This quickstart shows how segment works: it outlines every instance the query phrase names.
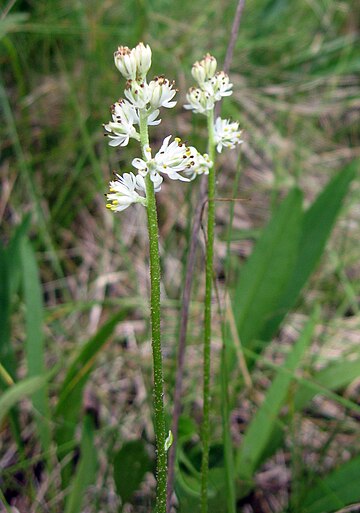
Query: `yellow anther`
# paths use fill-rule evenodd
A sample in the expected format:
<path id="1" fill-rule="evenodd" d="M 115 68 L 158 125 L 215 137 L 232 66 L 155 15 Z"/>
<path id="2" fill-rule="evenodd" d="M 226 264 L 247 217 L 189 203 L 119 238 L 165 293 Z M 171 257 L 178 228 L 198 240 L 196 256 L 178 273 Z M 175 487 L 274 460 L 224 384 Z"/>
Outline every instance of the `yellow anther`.
<path id="1" fill-rule="evenodd" d="M 112 209 L 112 205 L 110 204 L 106 204 L 106 208 L 108 209 Z"/>

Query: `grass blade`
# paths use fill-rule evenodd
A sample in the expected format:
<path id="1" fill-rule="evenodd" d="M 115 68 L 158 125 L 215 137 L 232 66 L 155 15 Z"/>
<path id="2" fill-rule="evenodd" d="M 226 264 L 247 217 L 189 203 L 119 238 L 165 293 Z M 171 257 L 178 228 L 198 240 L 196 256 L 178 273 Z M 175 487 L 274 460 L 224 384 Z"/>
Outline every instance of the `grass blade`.
<path id="1" fill-rule="evenodd" d="M 241 446 L 237 454 L 236 461 L 236 467 L 237 475 L 242 479 L 246 481 L 250 481 L 265 450 L 271 436 L 279 414 L 287 395 L 295 371 L 299 366 L 304 355 L 311 341 L 314 330 L 318 321 L 319 314 L 317 309 L 305 327 L 299 339 L 294 346 L 283 367 L 279 368 L 277 375 L 266 394 L 264 401 L 251 422 L 246 432 Z"/>
<path id="2" fill-rule="evenodd" d="M 246 347 L 251 347 L 264 324 L 274 312 L 274 304 L 277 304 L 282 295 L 293 270 L 297 258 L 302 219 L 302 194 L 300 190 L 294 188 L 282 203 L 257 242 L 250 257 L 242 269 L 237 283 L 233 301 L 233 307 L 236 318 L 238 330 L 242 344 Z"/>
<path id="3" fill-rule="evenodd" d="M 288 284 L 284 293 L 278 302 L 277 313 L 265 326 L 260 336 L 261 340 L 270 340 L 287 313 L 295 304 L 303 287 L 319 262 L 325 246 L 342 206 L 344 199 L 355 176 L 356 162 L 335 176 L 317 198 L 311 206 L 305 213 L 298 256 L 296 264 L 293 270 Z"/>
<path id="4" fill-rule="evenodd" d="M 32 395 L 40 390 L 45 387 L 49 378 L 49 374 L 44 376 L 39 376 L 25 379 L 15 384 L 9 388 L 4 392 L 0 398 L 0 425 L 4 418 L 9 412 L 20 400 L 24 398 Z"/>
<path id="5" fill-rule="evenodd" d="M 28 239 L 24 239 L 21 245 L 21 260 L 24 298 L 26 309 L 26 342 L 25 347 L 29 377 L 43 376 L 46 372 L 44 354 L 45 353 L 43 327 L 43 308 L 41 284 L 36 260 L 32 247 Z M 47 386 L 45 385 L 33 394 L 32 399 L 33 405 L 38 414 L 35 418 L 38 432 L 44 451 L 48 452 L 51 441 L 50 418 L 50 410 Z"/>
<path id="6" fill-rule="evenodd" d="M 81 410 L 83 390 L 88 379 L 93 369 L 97 356 L 104 348 L 116 326 L 127 315 L 128 310 L 124 309 L 113 316 L 108 322 L 104 324 L 96 334 L 85 343 L 76 356 L 67 373 L 59 392 L 59 399 L 55 414 L 58 426 L 55 436 L 58 447 L 64 445 L 73 439 L 77 422 L 78 422 Z M 63 486 L 66 486 L 71 476 L 71 470 L 68 464 L 63 471 Z M 71 450 L 62 452 L 61 458 L 65 457 Z"/>
<path id="7" fill-rule="evenodd" d="M 360 474 L 360 457 L 358 456 L 344 464 L 325 477 L 319 478 L 318 485 L 307 491 L 302 504 L 301 513 L 330 513 L 360 501 L 360 490 L 359 483 L 357 478 Z"/>
<path id="8" fill-rule="evenodd" d="M 97 466 L 96 450 L 94 444 L 94 421 L 91 414 L 86 414 L 84 418 L 83 428 L 80 449 L 80 457 L 70 494 L 66 502 L 65 513 L 81 513 L 84 496 L 87 487 L 94 482 L 96 476 Z"/>

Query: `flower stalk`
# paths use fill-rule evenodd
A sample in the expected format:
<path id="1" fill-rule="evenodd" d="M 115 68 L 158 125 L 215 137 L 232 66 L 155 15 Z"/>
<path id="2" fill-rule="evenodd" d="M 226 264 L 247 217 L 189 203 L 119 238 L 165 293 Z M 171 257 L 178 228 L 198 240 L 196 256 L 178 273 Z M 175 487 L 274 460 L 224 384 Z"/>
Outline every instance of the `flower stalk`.
<path id="1" fill-rule="evenodd" d="M 211 341 L 212 329 L 211 325 L 212 315 L 212 294 L 213 272 L 214 248 L 215 208 L 215 192 L 216 186 L 215 163 L 214 117 L 214 109 L 210 109 L 207 114 L 208 136 L 208 146 L 209 158 L 213 163 L 208 175 L 208 217 L 207 230 L 206 253 L 206 280 L 205 299 L 204 322 L 203 372 L 203 412 L 202 435 L 202 454 L 201 477 L 201 512 L 206 513 L 208 509 L 207 505 L 208 499 L 209 446 L 210 444 L 210 384 L 211 362 Z"/>
<path id="2" fill-rule="evenodd" d="M 153 392 L 154 421 L 156 441 L 157 463 L 156 475 L 157 479 L 156 504 L 156 513 L 166 513 L 167 460 L 165 442 L 166 442 L 165 419 L 163 396 L 163 367 L 162 363 L 160 313 L 160 264 L 158 240 L 158 225 L 156 203 L 154 186 L 149 173 L 145 177 L 146 194 L 147 202 L 147 212 L 149 243 L 151 292 L 150 294 L 151 314 L 152 348 L 153 362 L 153 377 L 154 381 Z M 147 118 L 146 113 L 140 112 L 140 140 L 143 156 L 146 157 L 146 149 L 149 145 Z"/>

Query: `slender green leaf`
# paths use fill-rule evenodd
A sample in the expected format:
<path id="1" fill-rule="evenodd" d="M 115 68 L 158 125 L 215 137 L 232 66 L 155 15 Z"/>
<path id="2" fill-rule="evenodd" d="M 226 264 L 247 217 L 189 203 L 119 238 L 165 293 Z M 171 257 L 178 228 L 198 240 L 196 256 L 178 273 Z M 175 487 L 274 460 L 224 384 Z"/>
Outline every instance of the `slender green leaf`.
<path id="1" fill-rule="evenodd" d="M 124 319 L 127 313 L 127 308 L 116 314 L 100 328 L 98 332 L 83 345 L 78 352 L 69 368 L 59 392 L 59 400 L 56 411 L 58 415 L 63 414 L 69 419 L 71 416 L 69 407 L 71 404 L 71 410 L 78 411 L 80 406 L 79 402 L 73 403 L 73 398 L 81 396 L 82 391 L 86 382 L 94 367 L 95 360 L 104 347 L 116 326 L 120 321 Z"/>
<path id="2" fill-rule="evenodd" d="M 58 447 L 64 445 L 73 439 L 77 422 L 78 422 L 81 410 L 83 390 L 92 371 L 98 354 L 102 351 L 110 336 L 117 325 L 127 314 L 127 310 L 125 309 L 116 314 L 106 323 L 101 327 L 99 331 L 82 346 L 75 357 L 66 375 L 59 392 L 59 401 L 55 413 L 57 421 L 57 426 L 55 436 Z M 69 464 L 63 468 L 62 476 L 63 478 L 63 486 L 66 487 L 71 477 L 71 470 Z M 68 453 L 64 450 L 60 457 L 65 457 Z"/>
<path id="3" fill-rule="evenodd" d="M 0 361 L 13 380 L 15 379 L 16 369 L 16 361 L 13 348 L 11 343 L 10 336 L 11 331 L 10 318 L 11 301 L 10 294 L 9 271 L 7 253 L 5 249 L 0 246 L 0 327 L 1 325 L 0 334 Z M 5 384 L 1 378 L 0 381 L 0 388 L 2 389 L 6 387 L 6 382 Z"/>
<path id="4" fill-rule="evenodd" d="M 302 504 L 301 513 L 330 513 L 360 501 L 360 488 L 359 484 L 360 468 L 360 455 L 342 465 L 327 476 L 320 478 L 316 486 L 306 491 Z"/>
<path id="5" fill-rule="evenodd" d="M 134 440 L 124 444 L 119 451 L 115 454 L 113 463 L 114 479 L 117 493 L 121 499 L 122 505 L 129 502 L 133 496 L 134 492 L 138 490 L 143 480 L 146 473 L 152 469 L 152 462 L 147 451 L 145 442 L 141 440 Z"/>
<path id="6" fill-rule="evenodd" d="M 298 249 L 302 220 L 302 212 L 301 208 L 302 194 L 298 189 L 293 189 L 281 204 L 256 244 L 250 257 L 242 269 L 236 287 L 233 303 L 233 308 L 241 341 L 243 345 L 247 347 L 251 346 L 264 324 L 274 312 L 274 306 L 283 294 L 289 278 L 292 274 L 298 253 Z"/>
<path id="7" fill-rule="evenodd" d="M 24 237 L 26 237 L 30 226 L 31 217 L 28 213 L 23 219 L 20 225 L 16 227 L 15 232 L 10 241 L 7 249 L 8 259 L 9 274 L 10 286 L 10 291 L 11 297 L 18 292 L 19 287 L 21 283 L 21 274 L 22 270 L 21 257 L 21 250 Z"/>
<path id="8" fill-rule="evenodd" d="M 304 219 L 296 265 L 292 270 L 288 283 L 284 292 L 278 301 L 274 317 L 267 322 L 260 335 L 261 340 L 267 341 L 271 339 L 280 324 L 290 309 L 294 307 L 302 289 L 319 262 L 325 246 L 342 206 L 344 199 L 348 192 L 352 180 L 354 179 L 356 166 L 359 164 L 354 163 L 335 176 L 324 189 L 304 215 Z"/>
<path id="9" fill-rule="evenodd" d="M 360 376 L 360 359 L 355 360 L 342 361 L 333 363 L 315 374 L 314 378 L 315 382 L 323 389 L 338 390 L 349 385 L 349 384 Z M 306 384 L 302 384 L 296 392 L 294 401 L 296 410 L 301 410 L 316 394 L 314 387 L 307 387 Z"/>
<path id="10" fill-rule="evenodd" d="M 278 371 L 277 375 L 269 389 L 261 406 L 258 410 L 246 431 L 244 438 L 236 458 L 236 471 L 240 478 L 248 481 L 252 478 L 263 453 L 266 448 L 272 433 L 281 409 L 286 399 L 293 377 L 294 372 L 299 366 L 306 350 L 311 342 L 312 336 L 318 320 L 318 312 L 316 311 L 307 324 L 284 364 Z"/>
<path id="11" fill-rule="evenodd" d="M 97 469 L 97 463 L 96 450 L 94 444 L 94 422 L 92 414 L 85 414 L 80 448 L 80 459 L 77 465 L 76 471 L 70 493 L 66 502 L 65 513 L 81 513 L 84 496 L 87 488 L 95 481 Z"/>
<path id="12" fill-rule="evenodd" d="M 0 17 L 0 41 L 4 37 L 9 33 L 15 30 L 18 31 L 21 26 L 26 20 L 29 16 L 29 13 L 22 13 L 11 13 L 4 17 Z"/>
<path id="13" fill-rule="evenodd" d="M 15 384 L 9 388 L 1 395 L 0 400 L 0 423 L 9 412 L 13 406 L 15 406 L 17 402 L 24 398 L 32 395 L 36 392 L 40 390 L 45 387 L 49 378 L 49 374 L 35 377 L 25 379 Z"/>
<path id="14" fill-rule="evenodd" d="M 44 356 L 43 313 L 42 291 L 38 269 L 34 253 L 30 243 L 27 239 L 23 239 L 21 246 L 21 256 L 22 274 L 25 304 L 26 308 L 26 346 L 25 344 L 28 373 L 28 377 L 42 376 L 46 372 Z M 38 415 L 35 418 L 39 436 L 45 452 L 49 450 L 51 441 L 50 418 L 50 410 L 47 386 L 46 385 L 35 392 L 32 397 L 33 406 Z"/>

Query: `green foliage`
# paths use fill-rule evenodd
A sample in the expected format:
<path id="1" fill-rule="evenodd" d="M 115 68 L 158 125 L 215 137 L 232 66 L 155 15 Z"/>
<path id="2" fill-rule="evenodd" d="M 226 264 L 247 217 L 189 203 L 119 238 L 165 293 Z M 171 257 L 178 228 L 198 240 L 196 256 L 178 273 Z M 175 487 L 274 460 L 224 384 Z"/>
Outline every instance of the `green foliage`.
<path id="1" fill-rule="evenodd" d="M 29 377 L 40 377 L 46 373 L 45 364 L 45 351 L 43 329 L 43 309 L 41 285 L 37 264 L 33 250 L 28 239 L 23 239 L 20 250 L 24 300 L 26 311 L 26 333 L 25 350 L 28 374 Z M 45 452 L 49 451 L 51 442 L 50 419 L 50 407 L 47 386 L 44 386 L 33 394 L 32 401 L 36 414 L 36 421 L 39 437 Z"/>
<path id="2" fill-rule="evenodd" d="M 316 312 L 305 327 L 286 360 L 283 366 L 278 369 L 277 374 L 267 392 L 263 402 L 257 411 L 254 417 L 247 428 L 240 448 L 238 451 L 236 459 L 236 468 L 238 477 L 246 483 L 251 482 L 257 468 L 262 460 L 262 455 L 270 443 L 270 439 L 274 431 L 280 411 L 286 400 L 293 377 L 294 373 L 301 364 L 304 355 L 312 340 L 313 334 L 319 319 L 319 312 Z"/>
<path id="3" fill-rule="evenodd" d="M 297 300 L 302 289 L 311 275 L 314 271 L 323 253 L 326 243 L 348 192 L 351 183 L 355 176 L 355 172 L 357 163 L 353 163 L 345 169 L 338 173 L 327 185 L 318 197 L 304 215 L 298 254 L 296 263 L 288 280 L 279 300 L 277 302 L 277 307 L 273 311 L 275 314 L 273 318 L 268 321 L 260 336 L 261 340 L 270 340 L 276 330 L 288 311 L 295 306 Z"/>
<path id="4" fill-rule="evenodd" d="M 104 348 L 110 337 L 120 320 L 122 320 L 126 314 L 126 310 L 121 310 L 103 325 L 98 332 L 81 347 L 70 366 L 59 390 L 59 400 L 54 415 L 57 421 L 58 425 L 55 435 L 56 442 L 59 447 L 73 439 L 77 424 L 81 414 L 83 391 L 94 367 L 96 359 L 99 354 Z M 62 476 L 64 488 L 68 483 L 71 476 L 71 469 L 69 464 L 63 468 Z M 62 451 L 61 456 L 63 458 L 70 452 L 70 448 L 68 451 Z"/>
<path id="5" fill-rule="evenodd" d="M 352 504 L 358 503 L 360 499 L 360 491 L 357 477 L 360 475 L 360 457 L 356 457 L 340 466 L 328 475 L 318 479 L 318 483 L 313 487 L 305 491 L 300 513 L 330 513 L 341 509 Z"/>
<path id="6" fill-rule="evenodd" d="M 0 400 L 0 423 L 3 419 L 20 400 L 26 397 L 30 396 L 34 394 L 45 387 L 49 378 L 48 374 L 42 376 L 38 376 L 25 379 L 18 382 L 10 387 L 1 395 Z"/>
<path id="7" fill-rule="evenodd" d="M 300 233 L 302 222 L 302 214 L 301 210 L 302 194 L 298 189 L 293 189 L 280 206 L 257 242 L 251 255 L 241 270 L 235 289 L 233 301 L 235 316 L 241 342 L 246 347 L 252 348 L 255 340 L 267 320 L 273 313 L 274 306 L 279 300 L 292 274 L 298 253 Z"/>
<path id="8" fill-rule="evenodd" d="M 134 493 L 138 490 L 143 480 L 146 473 L 152 470 L 153 465 L 148 453 L 145 442 L 141 440 L 136 440 L 125 443 L 120 450 L 115 453 L 113 463 L 113 474 L 117 493 L 121 499 L 122 505 L 129 502 L 132 498 Z"/>
<path id="9" fill-rule="evenodd" d="M 95 481 L 97 469 L 97 462 L 96 449 L 94 445 L 94 420 L 91 414 L 87 413 L 84 417 L 81 441 L 80 446 L 80 457 L 72 483 L 70 493 L 66 501 L 65 513 L 81 513 L 84 496 L 86 489 Z"/>

